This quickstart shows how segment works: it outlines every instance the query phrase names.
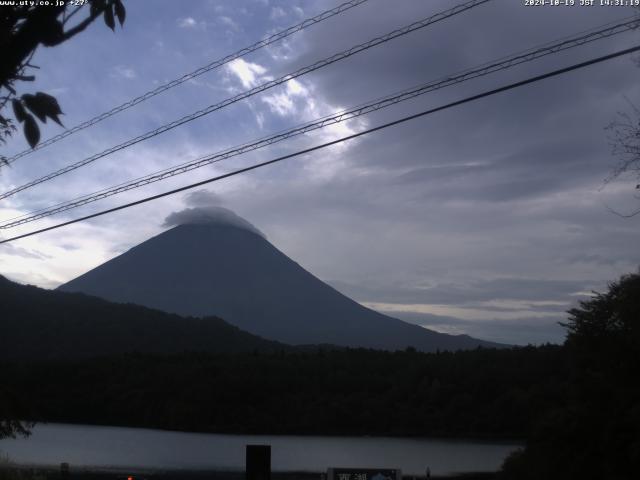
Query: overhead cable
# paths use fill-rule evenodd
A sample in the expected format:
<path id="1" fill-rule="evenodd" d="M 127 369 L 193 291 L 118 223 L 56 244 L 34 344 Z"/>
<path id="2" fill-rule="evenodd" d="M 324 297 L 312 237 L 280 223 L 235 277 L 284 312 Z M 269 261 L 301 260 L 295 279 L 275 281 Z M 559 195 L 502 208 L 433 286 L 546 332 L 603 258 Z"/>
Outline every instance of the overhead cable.
<path id="1" fill-rule="evenodd" d="M 143 102 L 159 94 L 171 89 L 210 71 L 220 67 L 246 55 L 284 39 L 308 27 L 340 14 L 370 0 L 350 0 L 290 27 L 255 43 L 179 77 L 96 116 L 64 131 L 38 144 L 33 148 L 26 149 L 6 159 L 6 163 L 10 164 L 21 158 L 55 143 L 71 135 L 94 125 L 106 119 Z"/>
<path id="2" fill-rule="evenodd" d="M 65 174 L 87 165 L 99 159 L 148 139 L 164 133 L 175 128 L 257 94 L 324 67 L 374 47 L 451 17 L 488 2 L 492 0 L 472 0 L 439 13 L 358 45 L 273 80 L 268 81 L 253 88 L 176 120 L 115 146 L 32 181 L 0 194 L 0 201 L 17 193 Z"/>
<path id="3" fill-rule="evenodd" d="M 640 24 L 640 20 L 635 17 L 613 25 L 609 24 L 606 28 L 598 28 L 578 36 L 571 37 L 517 54 L 458 73 L 346 110 L 313 121 L 283 132 L 206 156 L 105 189 L 10 219 L 0 225 L 1 230 L 15 227 L 66 211 L 121 193 L 169 178 L 261 148 L 334 124 L 353 119 L 439 89 L 516 66 L 552 54 L 589 43 L 637 28 Z"/>
<path id="4" fill-rule="evenodd" d="M 596 58 L 510 84 L 456 101 L 445 105 L 427 110 L 347 136 L 270 160 L 239 169 L 198 182 L 122 205 L 68 221 L 6 239 L 0 240 L 0 244 L 3 244 L 42 233 L 125 209 L 208 184 L 270 165 L 288 159 L 315 151 L 378 131 L 444 110 L 513 89 L 609 60 L 618 57 L 635 52 L 640 50 L 640 45 Z"/>

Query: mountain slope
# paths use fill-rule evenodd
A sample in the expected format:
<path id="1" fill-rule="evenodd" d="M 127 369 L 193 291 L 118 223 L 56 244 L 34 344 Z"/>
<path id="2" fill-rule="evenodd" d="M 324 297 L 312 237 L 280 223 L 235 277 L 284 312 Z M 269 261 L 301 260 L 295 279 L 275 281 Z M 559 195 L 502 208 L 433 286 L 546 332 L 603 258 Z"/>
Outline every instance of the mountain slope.
<path id="1" fill-rule="evenodd" d="M 201 351 L 215 353 L 248 352 L 255 350 L 273 351 L 288 347 L 274 342 L 268 341 L 242 331 L 218 318 L 187 318 L 135 305 L 117 304 L 82 294 L 75 294 L 46 290 L 31 286 L 18 285 L 0 276 L 0 359 L 31 359 L 75 358 L 116 354 L 128 352 L 161 353 L 177 353 L 185 351 Z"/>
<path id="2" fill-rule="evenodd" d="M 463 335 L 457 336 L 441 334 L 380 314 L 362 306 L 316 278 L 273 246 L 255 230 L 218 222 L 180 225 L 146 241 L 130 250 L 60 287 L 62 291 L 82 292 L 118 302 L 130 302 L 177 314 L 195 316 L 216 315 L 243 329 L 266 338 L 292 344 L 311 344 L 326 343 L 344 346 L 356 346 L 387 349 L 403 349 L 410 345 L 424 351 L 463 349 L 495 345 Z"/>

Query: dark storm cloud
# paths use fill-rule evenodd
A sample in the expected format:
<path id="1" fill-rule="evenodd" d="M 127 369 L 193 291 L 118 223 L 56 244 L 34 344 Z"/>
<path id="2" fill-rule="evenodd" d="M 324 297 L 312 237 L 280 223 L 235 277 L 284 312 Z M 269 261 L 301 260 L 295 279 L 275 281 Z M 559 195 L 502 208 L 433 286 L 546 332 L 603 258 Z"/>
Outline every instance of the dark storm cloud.
<path id="1" fill-rule="evenodd" d="M 505 161 L 484 170 L 485 176 L 495 178 L 496 188 L 488 189 L 471 175 L 462 181 L 470 195 L 483 193 L 498 200 L 509 200 L 514 195 L 542 194 L 568 182 L 574 184 L 606 176 L 608 166 L 598 162 L 597 155 L 609 156 L 601 138 L 585 135 L 585 123 L 600 130 L 607 124 L 607 117 L 598 115 L 616 91 L 622 91 L 634 83 L 623 72 L 629 59 L 622 59 L 515 91 L 437 114 L 430 118 L 402 126 L 403 156 L 394 155 L 393 133 L 366 139 L 367 153 L 361 162 L 393 171 L 399 167 L 456 162 L 446 147 L 454 144 L 458 153 L 468 151 L 465 160 L 483 160 L 500 154 Z M 495 1 L 353 58 L 338 68 L 327 68 L 313 74 L 313 81 L 330 101 L 339 105 L 351 105 L 400 88 L 448 75 L 458 70 L 528 48 L 632 13 L 621 10 L 577 8 L 562 10 L 526 9 L 520 2 Z M 382 16 L 371 4 L 353 18 L 354 26 L 328 38 L 322 31 L 310 31 L 307 38 L 309 49 L 299 62 L 304 63 L 328 51 L 372 37 L 388 30 L 390 24 L 401 25 L 451 6 L 450 2 L 400 2 Z M 624 36 L 520 66 L 515 70 L 433 93 L 415 104 L 433 106 L 511 81 L 611 51 L 633 39 L 628 33 Z M 412 108 L 400 107 L 395 117 Z M 548 151 L 534 141 L 543 139 Z M 522 144 L 522 136 L 529 136 L 529 144 Z M 510 181 L 499 183 L 502 177 L 510 177 Z M 546 165 L 555 167 L 545 172 Z"/>
<path id="2" fill-rule="evenodd" d="M 472 66 L 497 59 L 632 14 L 632 9 L 581 8 L 565 9 L 540 9 L 524 7 L 523 2 L 497 0 L 480 6 L 356 56 L 334 68 L 330 67 L 314 73 L 314 81 L 322 84 L 324 93 L 333 102 L 343 105 L 348 105 L 372 92 L 392 91 L 394 87 L 402 88 L 445 76 Z M 456 2 L 439 0 L 427 2 L 414 1 L 394 2 L 393 8 L 387 8 L 380 2 L 373 2 L 343 19 L 349 28 L 341 28 L 329 37 L 323 28 L 308 31 L 305 35 L 306 51 L 295 60 L 300 67 L 327 55 L 386 33 L 391 30 L 452 7 Z M 595 43 L 584 49 L 571 52 L 567 57 L 594 56 L 604 51 L 610 51 L 619 41 L 613 40 L 604 44 Z M 626 80 L 609 76 L 601 88 L 610 91 Z M 520 67 L 523 72 L 539 71 L 540 61 Z M 535 98 L 527 102 L 531 107 L 535 107 Z M 566 58 L 559 54 L 559 59 L 566 64 Z M 553 94 L 553 88 L 544 94 Z M 559 63 L 552 59 L 549 64 Z"/>
<path id="3" fill-rule="evenodd" d="M 603 255 L 598 254 L 578 253 L 580 254 L 571 255 L 566 258 L 566 261 L 573 263 L 590 263 L 597 264 L 605 266 L 610 266 L 615 265 L 616 261 L 610 258 Z"/>
<path id="4" fill-rule="evenodd" d="M 602 163 L 590 157 L 592 150 L 589 145 L 582 145 L 560 140 L 555 143 L 551 140 L 544 145 L 540 145 L 497 158 L 484 160 L 478 159 L 479 164 L 448 164 L 415 168 L 396 177 L 395 181 L 401 184 L 420 184 L 426 187 L 425 194 L 442 199 L 455 198 L 481 199 L 493 202 L 508 202 L 513 200 L 539 197 L 551 192 L 578 187 L 599 178 L 603 172 Z"/>

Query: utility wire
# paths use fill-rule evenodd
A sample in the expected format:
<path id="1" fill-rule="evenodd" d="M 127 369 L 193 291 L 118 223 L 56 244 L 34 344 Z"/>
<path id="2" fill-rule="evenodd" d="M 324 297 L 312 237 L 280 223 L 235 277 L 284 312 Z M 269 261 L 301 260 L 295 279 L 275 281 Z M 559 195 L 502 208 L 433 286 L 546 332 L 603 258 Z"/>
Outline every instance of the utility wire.
<path id="1" fill-rule="evenodd" d="M 492 0 L 472 0 L 459 5 L 373 39 L 299 69 L 294 72 L 264 83 L 252 89 L 246 91 L 200 110 L 134 138 L 44 176 L 8 191 L 0 194 L 0 200 L 79 168 L 108 155 L 168 131 L 184 124 L 279 85 L 301 76 L 352 56 L 356 54 L 451 17 Z"/>
<path id="2" fill-rule="evenodd" d="M 53 144 L 73 134 L 96 124 L 118 113 L 128 109 L 157 95 L 239 58 L 279 41 L 300 31 L 362 4 L 370 0 L 350 0 L 334 8 L 325 11 L 277 33 L 199 68 L 178 78 L 168 82 L 160 86 L 79 124 L 38 144 L 34 148 L 26 149 L 5 160 L 9 164 L 36 151 Z"/>
<path id="3" fill-rule="evenodd" d="M 548 43 L 541 47 L 536 47 L 520 53 L 455 74 L 367 103 L 342 111 L 267 137 L 223 151 L 207 155 L 183 164 L 156 172 L 143 177 L 61 203 L 9 219 L 0 225 L 0 229 L 8 229 L 76 208 L 124 192 L 178 175 L 294 137 L 306 133 L 377 111 L 439 89 L 502 70 L 552 54 L 637 28 L 640 24 L 640 20 L 634 17 L 613 25 L 607 24 L 606 28 L 599 27 L 579 36 L 569 37 L 555 43 Z"/>
<path id="4" fill-rule="evenodd" d="M 623 50 L 533 77 L 475 95 L 393 121 L 347 136 L 270 160 L 256 164 L 169 191 L 82 217 L 55 225 L 2 240 L 0 240 L 0 244 L 3 244 L 42 233 L 132 207 L 201 186 L 244 173 L 294 157 L 302 155 L 397 125 L 450 108 L 543 80 L 599 63 L 640 50 L 640 45 Z"/>

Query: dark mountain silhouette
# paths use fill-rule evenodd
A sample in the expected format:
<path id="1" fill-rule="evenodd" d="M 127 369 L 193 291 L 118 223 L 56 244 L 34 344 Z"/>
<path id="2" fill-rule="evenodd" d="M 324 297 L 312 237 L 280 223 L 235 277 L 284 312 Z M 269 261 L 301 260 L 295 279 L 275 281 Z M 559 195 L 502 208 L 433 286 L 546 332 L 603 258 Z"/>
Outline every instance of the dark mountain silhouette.
<path id="1" fill-rule="evenodd" d="M 82 358 L 131 352 L 150 353 L 180 353 L 186 351 L 198 351 L 214 353 L 234 353 L 259 351 L 278 351 L 290 347 L 254 336 L 235 327 L 218 318 L 186 318 L 136 305 L 111 303 L 105 300 L 85 295 L 46 290 L 31 286 L 20 285 L 0 276 L 0 359 L 26 359 L 30 360 L 64 358 Z"/>
<path id="2" fill-rule="evenodd" d="M 463 335 L 447 335 L 424 329 L 367 309 L 316 278 L 269 243 L 256 228 L 223 208 L 226 218 L 216 220 L 196 215 L 195 223 L 179 225 L 147 241 L 60 287 L 62 291 L 88 293 L 111 301 L 134 303 L 181 315 L 200 316 L 215 315 L 247 331 L 262 337 L 295 345 L 324 343 L 342 346 L 365 347 L 396 350 L 411 346 L 424 351 L 468 349 L 480 346 L 498 346 Z"/>

